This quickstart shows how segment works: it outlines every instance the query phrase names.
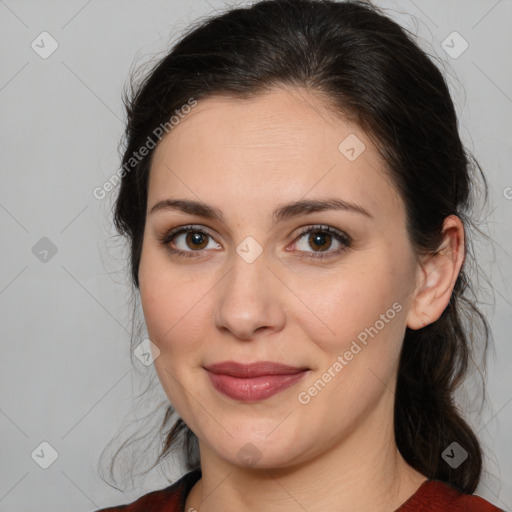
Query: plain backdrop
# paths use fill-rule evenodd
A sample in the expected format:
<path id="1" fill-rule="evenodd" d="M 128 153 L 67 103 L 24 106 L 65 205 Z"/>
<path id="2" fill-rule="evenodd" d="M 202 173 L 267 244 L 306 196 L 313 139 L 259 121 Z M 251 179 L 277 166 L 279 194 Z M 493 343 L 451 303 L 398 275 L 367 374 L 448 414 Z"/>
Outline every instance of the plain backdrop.
<path id="1" fill-rule="evenodd" d="M 98 475 L 97 462 L 102 449 L 133 416 L 133 398 L 155 371 L 130 358 L 130 313 L 127 268 L 112 226 L 110 211 L 117 189 L 99 201 L 92 192 L 114 174 L 119 166 L 118 146 L 124 126 L 121 92 L 133 65 L 142 64 L 164 51 L 192 22 L 229 4 L 220 0 L 52 0 L 0 0 L 0 66 L 1 152 L 0 220 L 1 236 L 0 297 L 1 322 L 0 391 L 0 512 L 85 512 L 116 504 L 128 503 L 144 493 L 168 485 L 184 471 L 176 459 L 162 472 L 155 471 L 123 492 L 107 485 Z M 481 266 L 493 283 L 494 297 L 485 301 L 496 344 L 489 358 L 487 404 L 479 414 L 476 405 L 471 417 L 486 449 L 486 475 L 476 492 L 506 510 L 512 510 L 512 343 L 511 249 L 512 245 L 512 77 L 510 55 L 512 48 L 512 2 L 508 0 L 403 0 L 397 1 L 379 0 L 391 16 L 420 37 L 424 48 L 438 59 L 448 78 L 459 116 L 461 135 L 484 169 L 491 185 L 485 228 L 495 242 L 478 246 Z"/>

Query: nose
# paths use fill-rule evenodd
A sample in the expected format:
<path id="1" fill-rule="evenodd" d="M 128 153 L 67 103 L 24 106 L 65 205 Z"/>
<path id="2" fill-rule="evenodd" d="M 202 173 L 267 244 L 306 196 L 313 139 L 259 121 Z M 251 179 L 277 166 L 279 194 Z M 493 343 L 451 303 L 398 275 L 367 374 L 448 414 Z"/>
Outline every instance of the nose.
<path id="1" fill-rule="evenodd" d="M 257 332 L 277 332 L 283 329 L 286 319 L 282 301 L 282 285 L 268 266 L 263 254 L 250 264 L 237 255 L 234 255 L 234 261 L 231 269 L 216 289 L 217 295 L 215 305 L 214 320 L 217 328 L 222 331 L 231 333 L 236 339 L 249 341 L 254 339 Z"/>

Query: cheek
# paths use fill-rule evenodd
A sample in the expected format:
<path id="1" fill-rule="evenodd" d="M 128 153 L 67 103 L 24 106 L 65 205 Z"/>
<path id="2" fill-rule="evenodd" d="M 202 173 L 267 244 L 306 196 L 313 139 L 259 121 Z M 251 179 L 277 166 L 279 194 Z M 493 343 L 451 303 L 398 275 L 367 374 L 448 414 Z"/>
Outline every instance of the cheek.
<path id="1" fill-rule="evenodd" d="M 141 301 L 148 333 L 151 340 L 165 354 L 178 353 L 182 354 L 192 350 L 200 340 L 200 334 L 204 331 L 205 317 L 207 313 L 203 310 L 205 305 L 201 298 L 202 294 L 193 294 L 183 291 L 175 282 L 170 290 L 156 286 L 141 288 Z"/>
<path id="2" fill-rule="evenodd" d="M 197 367 L 201 360 L 206 320 L 208 316 L 206 309 L 208 303 L 204 299 L 208 286 L 200 286 L 198 280 L 184 279 L 183 274 L 172 270 L 168 263 L 163 266 L 158 256 L 151 255 L 149 251 L 141 260 L 139 276 L 141 302 L 149 338 L 159 349 L 159 355 L 154 361 L 155 369 L 162 386 L 169 400 L 182 417 L 187 417 L 193 426 L 193 418 L 188 418 L 188 411 L 193 409 L 183 388 L 192 389 L 195 385 L 187 380 L 190 368 Z"/>
<path id="3" fill-rule="evenodd" d="M 304 393 L 299 398 L 304 400 L 311 399 L 315 412 L 322 421 L 331 422 L 334 428 L 347 420 L 347 409 L 354 417 L 379 398 L 386 389 L 392 389 L 404 333 L 405 317 L 405 308 L 402 304 L 399 283 L 390 272 L 375 272 L 370 270 L 357 273 L 353 269 L 349 277 L 329 280 L 312 294 L 308 303 L 322 321 L 317 320 L 301 324 L 309 339 L 313 340 L 318 348 L 317 373 L 299 389 Z M 327 392 L 321 391 L 322 398 L 313 398 L 324 388 Z"/>
<path id="4" fill-rule="evenodd" d="M 321 340 L 322 348 L 329 352 L 342 350 L 359 336 L 364 338 L 365 329 L 369 328 L 377 322 L 382 314 L 387 318 L 397 319 L 397 307 L 393 308 L 393 303 L 397 302 L 400 296 L 394 280 L 390 280 L 391 271 L 383 272 L 375 265 L 364 265 L 363 269 L 347 268 L 345 273 L 341 273 L 326 279 L 316 279 L 315 286 L 303 291 L 304 301 L 309 310 L 307 315 L 301 315 L 301 323 L 310 333 L 312 339 Z M 388 331 L 389 322 L 384 330 Z"/>
<path id="5" fill-rule="evenodd" d="M 139 278 L 141 302 L 148 333 L 151 340 L 160 350 L 163 354 L 187 349 L 192 345 L 197 333 L 201 332 L 205 312 L 201 310 L 205 306 L 203 298 L 208 288 L 207 284 L 201 287 L 202 280 L 185 277 L 185 273 L 177 271 L 177 267 L 173 268 L 159 251 L 149 248 L 143 252 L 139 269 Z"/>

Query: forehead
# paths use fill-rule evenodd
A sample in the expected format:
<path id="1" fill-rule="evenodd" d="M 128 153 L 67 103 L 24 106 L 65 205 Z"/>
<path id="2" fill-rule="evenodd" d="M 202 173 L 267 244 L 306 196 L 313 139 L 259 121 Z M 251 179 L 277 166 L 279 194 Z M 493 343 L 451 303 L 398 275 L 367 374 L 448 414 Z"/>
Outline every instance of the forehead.
<path id="1" fill-rule="evenodd" d="M 324 151 L 327 158 L 335 159 L 339 157 L 338 145 L 344 133 L 357 131 L 362 133 L 357 126 L 334 116 L 334 111 L 310 91 L 296 88 L 278 88 L 258 94 L 246 100 L 225 95 L 218 95 L 201 100 L 173 129 L 156 150 L 159 154 L 164 146 L 171 146 L 174 152 L 177 148 L 183 154 L 193 146 L 207 148 L 210 152 L 221 153 L 225 156 L 225 149 L 230 149 L 230 156 L 234 158 L 241 153 L 262 156 L 267 154 L 273 157 L 300 160 L 312 149 L 316 158 Z"/>
<path id="2" fill-rule="evenodd" d="M 181 196 L 218 199 L 217 208 L 226 206 L 225 201 L 253 201 L 261 207 L 271 202 L 323 196 L 327 193 L 341 196 L 365 205 L 378 214 L 378 210 L 396 207 L 397 196 L 385 171 L 385 163 L 366 133 L 356 124 L 345 119 L 317 95 L 309 91 L 291 88 L 274 90 L 259 94 L 249 99 L 242 99 L 225 96 L 215 96 L 199 101 L 155 148 L 150 175 L 148 205 L 171 196 Z"/>

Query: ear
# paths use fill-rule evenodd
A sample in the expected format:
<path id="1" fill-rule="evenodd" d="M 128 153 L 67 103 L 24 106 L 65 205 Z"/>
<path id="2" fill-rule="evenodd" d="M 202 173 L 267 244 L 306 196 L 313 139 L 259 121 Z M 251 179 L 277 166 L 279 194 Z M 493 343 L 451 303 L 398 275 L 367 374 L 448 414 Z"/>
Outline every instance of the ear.
<path id="1" fill-rule="evenodd" d="M 439 248 L 435 253 L 421 256 L 418 267 L 417 280 L 418 285 L 415 289 L 411 307 L 407 316 L 407 326 L 411 329 L 419 329 L 435 321 L 440 317 L 447 306 L 465 257 L 464 228 L 461 219 L 453 214 L 445 218 L 443 226 L 443 238 Z"/>

